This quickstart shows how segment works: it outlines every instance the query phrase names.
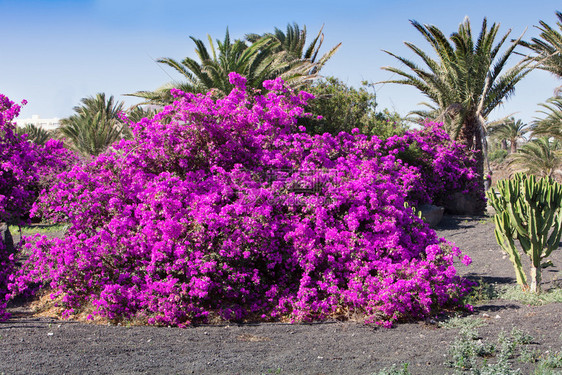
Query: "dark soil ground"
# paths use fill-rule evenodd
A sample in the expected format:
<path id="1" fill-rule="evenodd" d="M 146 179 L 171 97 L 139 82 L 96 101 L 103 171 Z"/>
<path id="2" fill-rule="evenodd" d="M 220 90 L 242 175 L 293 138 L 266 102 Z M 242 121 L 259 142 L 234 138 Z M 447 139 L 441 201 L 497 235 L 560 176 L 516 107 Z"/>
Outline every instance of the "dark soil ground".
<path id="1" fill-rule="evenodd" d="M 411 374 L 452 374 L 455 370 L 445 365 L 449 346 L 459 336 L 459 328 L 442 328 L 433 320 L 398 325 L 391 329 L 376 328 L 355 322 L 328 322 L 313 324 L 248 324 L 208 325 L 185 329 L 135 326 L 130 327 L 80 323 L 35 316 L 27 305 L 11 307 L 14 316 L 8 321 L 0 324 L 0 373 L 11 374 L 278 374 L 376 374 L 380 369 L 408 361 Z M 495 341 L 501 332 L 509 333 L 514 326 L 535 337 L 530 347 L 544 352 L 562 350 L 562 302 L 535 307 L 508 300 L 492 299 L 474 307 L 472 319 L 481 319 L 484 325 L 477 330 L 483 340 Z M 459 272 L 474 279 L 501 285 L 515 283 L 513 267 L 496 243 L 493 231 L 494 226 L 489 218 L 447 216 L 437 229 L 439 235 L 454 242 L 474 260 L 468 268 L 459 263 Z M 548 288 L 559 282 L 562 253 L 559 249 L 552 258 L 556 266 L 545 272 L 543 285 Z M 514 361 L 514 368 L 520 367 L 523 374 L 531 374 L 535 365 Z"/>

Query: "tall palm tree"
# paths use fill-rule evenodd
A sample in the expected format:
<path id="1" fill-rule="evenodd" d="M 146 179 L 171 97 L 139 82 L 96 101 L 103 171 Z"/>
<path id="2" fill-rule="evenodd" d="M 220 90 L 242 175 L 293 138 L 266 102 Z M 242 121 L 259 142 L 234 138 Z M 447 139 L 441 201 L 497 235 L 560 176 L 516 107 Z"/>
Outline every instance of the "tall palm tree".
<path id="1" fill-rule="evenodd" d="M 515 153 L 517 150 L 517 141 L 525 139 L 525 135 L 530 131 L 529 126 L 520 120 L 516 120 L 512 117 L 501 122 L 497 126 L 489 127 L 488 131 L 490 135 L 500 141 L 508 141 L 510 144 L 510 153 Z"/>
<path id="2" fill-rule="evenodd" d="M 477 150 L 477 172 L 484 176 L 484 162 L 487 150 L 486 137 L 486 123 L 490 112 L 512 95 L 516 85 L 532 68 L 529 62 L 520 61 L 511 68 L 507 68 L 507 62 L 522 37 L 510 43 L 504 53 L 500 54 L 500 50 L 508 38 L 510 30 L 494 45 L 499 29 L 499 24 L 494 24 L 488 29 L 487 19 L 483 19 L 481 31 L 477 39 L 473 39 L 470 19 L 466 18 L 448 39 L 435 25 L 422 25 L 415 21 L 411 21 L 412 25 L 421 33 L 430 45 L 437 58 L 433 58 L 420 48 L 409 42 L 404 43 L 424 62 L 425 67 L 419 66 L 414 62 L 387 51 L 384 51 L 394 57 L 411 70 L 411 74 L 396 67 L 382 67 L 403 78 L 392 79 L 385 82 L 414 86 L 430 99 L 431 103 L 427 103 L 431 110 L 428 114 L 433 115 L 433 119 L 444 122 L 447 130 L 452 138 L 465 143 L 469 149 Z M 486 203 L 481 199 L 477 198 L 480 203 L 478 211 L 483 211 Z M 482 181 L 480 189 L 474 197 L 480 197 L 485 188 Z"/>
<path id="3" fill-rule="evenodd" d="M 536 58 L 538 58 L 540 62 L 539 68 L 550 72 L 562 79 L 562 12 L 558 11 L 557 10 L 556 15 L 559 21 L 556 23 L 558 27 L 559 31 L 556 30 L 543 21 L 540 21 L 540 26 L 536 26 L 540 31 L 539 37 L 531 39 L 531 42 L 520 41 L 520 44 L 530 49 L 537 54 Z"/>
<path id="4" fill-rule="evenodd" d="M 72 148 L 84 155 L 98 155 L 103 152 L 112 144 L 117 141 L 130 135 L 130 132 L 127 126 L 120 122 L 119 115 L 123 111 L 124 103 L 115 101 L 113 95 L 106 99 L 105 93 L 99 93 L 94 97 L 82 98 L 82 105 L 74 107 L 75 114 L 67 118 L 61 120 L 61 125 L 58 129 L 59 134 L 66 139 Z"/>
<path id="5" fill-rule="evenodd" d="M 562 147 L 559 141 L 555 140 L 551 140 L 547 137 L 542 137 L 531 141 L 524 145 L 516 153 L 509 155 L 509 164 L 512 174 L 519 172 L 524 172 L 542 177 L 555 177 L 560 175 L 560 168 L 562 165 L 562 160 L 560 154 Z"/>
<path id="6" fill-rule="evenodd" d="M 546 109 L 538 112 L 545 114 L 546 118 L 539 119 L 535 122 L 535 126 L 533 129 L 533 134 L 535 135 L 553 137 L 561 141 L 562 141 L 562 98 L 558 97 L 554 97 L 547 100 L 546 104 L 539 104 Z"/>
<path id="7" fill-rule="evenodd" d="M 208 38 L 210 51 L 202 40 L 191 37 L 196 46 L 195 51 L 200 61 L 187 57 L 180 61 L 170 58 L 162 58 L 156 61 L 170 67 L 180 73 L 185 81 L 168 83 L 155 91 L 140 91 L 130 95 L 147 99 L 146 103 L 157 104 L 168 104 L 173 100 L 169 92 L 171 88 L 177 88 L 187 92 L 201 93 L 216 89 L 220 95 L 230 92 L 233 86 L 229 83 L 228 74 L 232 72 L 236 72 L 246 77 L 248 88 L 261 89 L 264 81 L 281 77 L 290 85 L 295 88 L 301 87 L 316 77 L 319 70 L 329 57 L 315 61 L 295 57 L 281 47 L 281 41 L 269 36 L 260 37 L 248 45 L 242 40 L 231 40 L 229 32 L 227 27 L 224 41 L 217 40 L 216 47 L 210 35 Z"/>

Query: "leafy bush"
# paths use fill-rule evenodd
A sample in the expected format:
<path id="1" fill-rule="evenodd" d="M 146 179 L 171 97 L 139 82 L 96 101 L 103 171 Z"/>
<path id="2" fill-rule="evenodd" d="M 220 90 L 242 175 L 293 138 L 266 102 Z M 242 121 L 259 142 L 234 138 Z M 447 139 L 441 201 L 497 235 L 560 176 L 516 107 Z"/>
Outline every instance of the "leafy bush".
<path id="1" fill-rule="evenodd" d="M 504 161 L 508 154 L 508 151 L 503 149 L 498 149 L 493 151 L 488 154 L 488 158 L 490 162 L 495 162 L 500 163 Z"/>
<path id="2" fill-rule="evenodd" d="M 329 77 L 317 81 L 307 90 L 315 96 L 308 104 L 307 109 L 313 116 L 299 118 L 298 123 L 305 126 L 309 134 L 322 134 L 326 132 L 335 135 L 342 131 L 350 133 L 355 127 L 365 134 L 376 135 L 384 139 L 394 135 L 401 135 L 408 129 L 404 121 L 397 113 L 392 113 L 387 110 L 377 111 L 376 95 L 367 89 L 371 85 L 364 81 L 362 86 L 358 89 L 348 85 L 334 77 Z"/>
<path id="3" fill-rule="evenodd" d="M 38 236 L 27 245 L 31 254 L 10 287 L 14 294 L 28 290 L 36 282 L 53 288 L 53 297 L 60 296 L 68 316 L 86 305 L 93 305 L 96 314 L 112 319 L 143 319 L 151 324 L 184 325 L 216 319 L 239 320 L 248 319 L 306 321 L 330 317 L 343 318 L 354 313 L 364 313 L 367 320 L 389 327 L 394 321 L 424 317 L 445 306 L 459 307 L 470 286 L 456 275 L 452 258 L 461 256 L 460 249 L 443 241 L 404 203 L 425 200 L 451 186 L 461 189 L 472 183 L 472 172 L 461 148 L 449 140 L 438 124 L 429 124 L 425 131 L 408 133 L 383 140 L 356 132 L 310 136 L 294 127 L 311 95 L 304 92 L 292 95 L 279 79 L 265 82 L 266 93 L 251 97 L 245 90 L 245 78 L 231 72 L 230 80 L 237 87 L 227 96 L 217 100 L 212 93 L 195 95 L 171 90 L 177 100 L 152 118 L 130 124 L 135 138 L 122 141 L 112 150 L 63 174 L 53 188 L 41 196 L 33 212 L 71 224 L 64 239 L 50 239 Z M 396 157 L 414 140 L 428 159 L 423 163 L 434 170 L 407 165 Z"/>

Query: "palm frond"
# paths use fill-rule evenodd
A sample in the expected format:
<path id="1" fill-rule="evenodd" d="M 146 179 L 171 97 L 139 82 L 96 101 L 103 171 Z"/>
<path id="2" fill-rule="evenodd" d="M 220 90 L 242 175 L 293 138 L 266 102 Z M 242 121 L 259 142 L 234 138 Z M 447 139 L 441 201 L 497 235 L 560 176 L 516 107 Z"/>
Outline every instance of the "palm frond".
<path id="1" fill-rule="evenodd" d="M 32 142 L 39 145 L 44 145 L 49 139 L 53 138 L 53 134 L 49 131 L 35 125 L 31 124 L 26 124 L 24 127 L 17 126 L 15 130 L 17 134 L 22 135 L 26 135 L 28 141 Z"/>
<path id="2" fill-rule="evenodd" d="M 559 174 L 562 160 L 559 155 L 561 144 L 557 141 L 552 141 L 547 137 L 543 137 L 531 141 L 521 147 L 515 154 L 511 154 L 508 160 L 511 174 L 519 172 L 523 172 L 536 175 L 540 177 L 554 177 Z"/>
<path id="3" fill-rule="evenodd" d="M 81 100 L 82 105 L 74 108 L 75 114 L 67 118 L 61 120 L 61 125 L 57 130 L 60 137 L 64 138 L 66 142 L 72 148 L 84 155 L 98 155 L 103 152 L 112 144 L 128 135 L 126 125 L 120 122 L 119 115 L 123 111 L 124 103 L 120 102 L 115 102 L 113 96 L 107 98 L 103 92 L 93 97 L 84 98 Z"/>

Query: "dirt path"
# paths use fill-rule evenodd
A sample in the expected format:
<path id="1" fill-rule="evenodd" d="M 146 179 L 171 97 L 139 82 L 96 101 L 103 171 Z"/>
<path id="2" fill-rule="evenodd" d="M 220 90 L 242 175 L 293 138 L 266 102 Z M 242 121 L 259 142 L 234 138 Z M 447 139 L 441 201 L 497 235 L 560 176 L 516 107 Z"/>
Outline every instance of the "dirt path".
<path id="1" fill-rule="evenodd" d="M 448 348 L 458 335 L 458 329 L 440 328 L 432 322 L 402 324 L 392 329 L 379 329 L 352 322 L 330 322 L 314 324 L 257 324 L 206 326 L 184 329 L 170 328 L 105 326 L 34 317 L 24 308 L 13 309 L 16 314 L 10 321 L 0 324 L 0 373 L 9 374 L 314 374 L 373 374 L 382 368 L 408 361 L 411 374 L 450 374 L 454 370 L 444 365 Z M 501 331 L 509 333 L 515 326 L 534 336 L 533 346 L 541 351 L 562 349 L 562 303 L 534 307 L 511 301 L 493 300 L 475 308 L 474 317 L 481 318 L 486 325 L 478 329 L 482 338 L 495 340 Z M 470 267 L 459 266 L 459 271 L 464 275 L 502 284 L 514 283 L 512 265 L 496 245 L 491 222 L 471 217 L 447 217 L 438 229 L 438 234 L 456 243 L 474 260 Z M 554 253 L 553 261 L 558 267 L 550 270 L 544 277 L 547 287 L 559 281 L 562 250 Z M 532 365 L 517 364 L 525 374 L 530 373 Z"/>

